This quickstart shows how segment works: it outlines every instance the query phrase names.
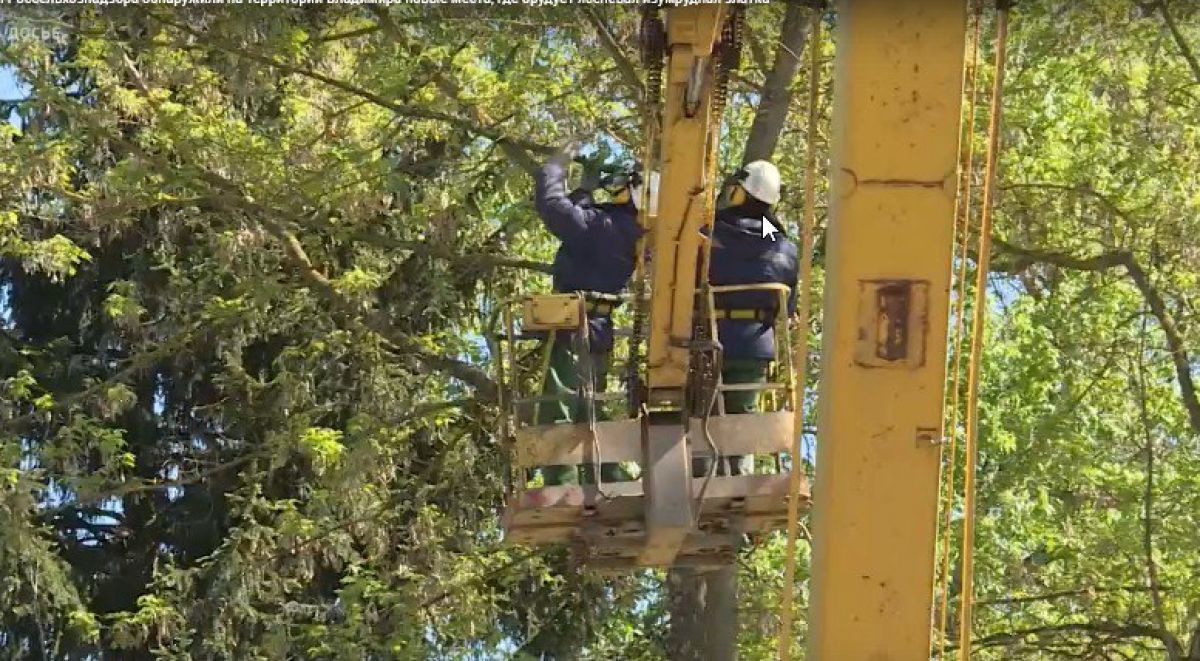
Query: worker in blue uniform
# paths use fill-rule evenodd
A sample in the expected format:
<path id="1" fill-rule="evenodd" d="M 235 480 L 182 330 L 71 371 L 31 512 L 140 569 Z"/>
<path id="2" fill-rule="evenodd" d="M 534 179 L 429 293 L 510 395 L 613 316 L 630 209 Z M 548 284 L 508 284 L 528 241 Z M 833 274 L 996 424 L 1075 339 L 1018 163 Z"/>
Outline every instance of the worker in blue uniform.
<path id="1" fill-rule="evenodd" d="M 545 226 L 560 242 L 553 264 L 553 290 L 560 293 L 583 292 L 587 301 L 588 330 L 585 343 L 578 332 L 560 331 L 553 334 L 546 341 L 543 395 L 552 395 L 556 400 L 538 404 L 536 424 L 579 423 L 586 421 L 580 398 L 575 395 L 586 377 L 590 376 L 595 393 L 604 391 L 610 365 L 613 342 L 612 311 L 621 304 L 618 296 L 627 285 L 635 268 L 636 246 L 641 230 L 637 220 L 636 202 L 640 197 L 641 176 L 633 169 L 602 175 L 594 165 L 586 167 L 580 187 L 569 192 L 567 186 L 569 158 L 564 153 L 551 159 L 536 174 L 535 206 Z M 541 469 L 546 486 L 592 482 L 592 466 L 583 466 L 582 476 L 575 466 L 549 466 Z M 628 472 L 615 462 L 601 465 L 601 477 L 604 482 L 630 480 Z M 610 201 L 596 204 L 591 194 L 598 188 L 606 189 Z M 603 418 L 603 407 L 596 407 L 598 417 Z"/>
<path id="2" fill-rule="evenodd" d="M 792 288 L 788 301 L 788 316 L 795 311 L 798 253 L 796 245 L 784 236 L 764 231 L 764 221 L 770 221 L 775 228 L 781 227 L 773 213 L 782 193 L 779 170 L 770 162 L 759 160 L 747 164 L 735 174 L 727 190 L 727 204 L 716 213 L 708 281 L 714 286 L 774 283 L 780 283 Z M 725 384 L 766 383 L 770 364 L 776 358 L 774 329 L 779 299 L 777 293 L 748 291 L 720 294 L 715 297 L 718 339 L 722 348 L 722 379 Z M 757 412 L 760 391 L 735 391 L 723 394 L 726 415 Z M 752 471 L 752 457 L 729 457 L 729 473 L 746 475 Z M 698 473 L 707 472 L 704 462 L 693 468 Z"/>

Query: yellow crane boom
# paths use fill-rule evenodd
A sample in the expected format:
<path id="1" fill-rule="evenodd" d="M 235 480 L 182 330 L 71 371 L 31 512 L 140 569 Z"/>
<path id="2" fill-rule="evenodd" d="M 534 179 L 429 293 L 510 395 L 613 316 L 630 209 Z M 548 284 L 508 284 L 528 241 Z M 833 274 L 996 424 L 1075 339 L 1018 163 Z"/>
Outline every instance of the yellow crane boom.
<path id="1" fill-rule="evenodd" d="M 696 275 L 701 243 L 700 230 L 712 223 L 714 188 L 709 172 L 716 137 L 711 99 L 715 86 L 714 50 L 725 16 L 725 4 L 698 4 L 670 10 L 667 23 L 667 61 L 661 139 L 661 178 L 657 218 L 653 226 L 652 243 L 650 326 L 648 345 L 648 380 L 652 404 L 656 399 L 681 401 L 671 394 L 681 392 L 686 384 L 689 369 L 696 287 Z"/>
<path id="2" fill-rule="evenodd" d="M 837 20 L 829 227 L 826 245 L 822 364 L 820 386 L 817 503 L 812 530 L 813 558 L 808 645 L 810 659 L 928 659 L 953 225 L 966 16 L 965 0 L 839 0 Z M 509 540 L 521 543 L 571 543 L 583 561 L 600 568 L 728 565 L 743 531 L 779 529 L 786 520 L 787 474 L 738 476 L 697 478 L 690 473 L 693 457 L 791 452 L 795 414 L 788 403 L 772 411 L 718 416 L 691 401 L 697 391 L 724 393 L 719 376 L 705 375 L 696 330 L 716 333 L 711 314 L 713 289 L 707 286 L 704 231 L 713 221 L 723 47 L 729 47 L 732 4 L 700 3 L 668 10 L 665 33 L 656 18 L 650 20 L 652 81 L 666 56 L 661 123 L 658 214 L 648 220 L 650 255 L 645 399 L 627 420 L 589 420 L 565 425 L 521 425 L 519 392 L 507 393 L 520 476 L 505 518 Z M 525 488 L 523 470 L 539 466 L 637 460 L 644 470 L 639 483 Z M 544 328 L 586 332 L 585 299 L 562 294 L 545 298 Z M 791 360 L 784 358 L 775 386 L 787 403 L 793 391 Z M 538 303 L 526 307 L 525 327 L 536 327 Z M 777 322 L 779 340 L 790 345 L 787 323 Z M 795 496 L 806 502 L 806 487 Z"/>
<path id="3" fill-rule="evenodd" d="M 726 15 L 725 5 L 713 3 L 671 9 L 667 15 L 666 48 L 667 57 L 661 139 L 661 174 L 657 214 L 650 228 L 652 249 L 647 364 L 648 404 L 667 411 L 645 421 L 647 429 L 643 439 L 645 460 L 643 482 L 647 496 L 645 515 L 647 538 L 641 561 L 648 565 L 670 564 L 694 527 L 691 463 L 685 403 L 690 373 L 702 228 L 711 226 L 713 215 L 712 163 L 718 126 L 713 120 L 713 96 L 716 91 L 716 47 Z"/>
<path id="4" fill-rule="evenodd" d="M 627 393 L 638 404 L 624 420 L 596 416 L 597 405 L 614 398 L 584 389 L 572 394 L 584 417 L 566 424 L 530 424 L 528 410 L 562 395 L 523 396 L 513 342 L 521 337 L 511 316 L 506 323 L 507 347 L 496 353 L 498 378 L 506 384 L 501 434 L 514 440 L 514 485 L 505 514 L 506 540 L 517 543 L 550 544 L 569 543 L 577 560 L 603 571 L 626 571 L 635 567 L 725 567 L 732 563 L 744 534 L 778 529 L 786 523 L 789 476 L 785 473 L 745 475 L 692 475 L 693 459 L 705 459 L 712 468 L 725 456 L 776 455 L 789 450 L 794 422 L 792 366 L 784 347 L 770 383 L 725 385 L 720 381 L 715 315 L 710 313 L 718 293 L 753 290 L 778 298 L 776 340 L 781 348 L 791 344 L 786 316 L 788 287 L 772 284 L 708 287 L 705 231 L 714 222 L 715 156 L 727 75 L 736 64 L 743 7 L 722 3 L 699 3 L 669 8 L 664 26 L 653 7 L 643 8 L 643 55 L 647 70 L 647 98 L 648 116 L 647 135 L 659 145 L 659 186 L 656 215 L 647 217 L 650 299 L 635 298 L 636 314 L 629 355 L 637 368 L 641 312 L 648 311 L 647 356 L 644 364 L 646 389 Z M 521 322 L 523 330 L 572 331 L 586 337 L 585 292 L 528 297 Z M 524 471 L 542 466 L 589 465 L 635 460 L 643 471 L 638 481 L 599 484 L 529 486 Z M 730 389 L 760 394 L 765 408 L 754 413 L 724 415 L 720 397 Z M 807 486 L 796 497 L 807 502 Z"/>

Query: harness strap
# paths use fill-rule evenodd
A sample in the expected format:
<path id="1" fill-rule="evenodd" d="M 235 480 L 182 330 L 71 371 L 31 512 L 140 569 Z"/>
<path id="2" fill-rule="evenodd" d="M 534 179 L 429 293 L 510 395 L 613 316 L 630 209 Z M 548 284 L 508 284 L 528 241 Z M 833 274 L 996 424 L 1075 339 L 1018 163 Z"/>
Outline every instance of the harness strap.
<path id="1" fill-rule="evenodd" d="M 773 309 L 751 308 L 718 308 L 713 311 L 714 319 L 722 320 L 757 321 L 765 323 L 769 323 L 775 321 L 776 317 L 776 313 Z"/>
<path id="2" fill-rule="evenodd" d="M 587 304 L 587 313 L 591 316 L 609 316 L 616 307 L 613 303 L 600 301 L 589 301 Z"/>
<path id="3" fill-rule="evenodd" d="M 610 316 L 614 310 L 621 306 L 623 302 L 622 298 L 618 295 L 608 294 L 598 292 L 584 291 L 579 293 L 584 297 L 586 313 L 590 316 L 603 317 Z"/>

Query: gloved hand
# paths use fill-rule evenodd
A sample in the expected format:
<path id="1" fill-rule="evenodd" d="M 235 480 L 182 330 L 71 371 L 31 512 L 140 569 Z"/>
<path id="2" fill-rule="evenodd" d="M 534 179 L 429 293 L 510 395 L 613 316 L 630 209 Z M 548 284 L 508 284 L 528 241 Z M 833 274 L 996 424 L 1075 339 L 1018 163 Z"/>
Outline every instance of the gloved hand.
<path id="1" fill-rule="evenodd" d="M 583 167 L 582 173 L 579 185 L 579 189 L 589 193 L 593 192 L 600 187 L 603 174 L 603 163 L 599 158 L 588 159 L 580 157 L 575 160 L 581 163 Z"/>
<path id="2" fill-rule="evenodd" d="M 576 154 L 574 161 L 582 166 L 582 173 L 578 189 L 591 193 L 601 187 L 605 176 L 613 168 L 608 164 L 612 159 L 612 153 L 608 146 L 602 141 L 597 144 L 593 144 L 588 154 Z"/>

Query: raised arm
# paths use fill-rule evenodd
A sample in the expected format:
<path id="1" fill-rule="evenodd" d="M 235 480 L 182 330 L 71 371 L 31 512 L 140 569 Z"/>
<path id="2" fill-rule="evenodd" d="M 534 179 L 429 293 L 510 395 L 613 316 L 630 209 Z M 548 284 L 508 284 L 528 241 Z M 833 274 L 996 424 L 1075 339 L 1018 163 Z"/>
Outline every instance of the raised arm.
<path id="1" fill-rule="evenodd" d="M 549 231 L 564 242 L 574 242 L 583 238 L 590 224 L 601 220 L 602 214 L 597 210 L 577 204 L 575 200 L 582 202 L 587 199 L 573 194 L 569 194 L 566 186 L 567 166 L 565 159 L 557 157 L 547 162 L 535 176 L 536 187 L 535 204 L 540 217 Z"/>
<path id="2" fill-rule="evenodd" d="M 581 188 L 577 188 L 570 192 L 567 197 L 572 204 L 579 206 L 589 205 L 594 203 L 594 198 L 590 192 Z"/>

